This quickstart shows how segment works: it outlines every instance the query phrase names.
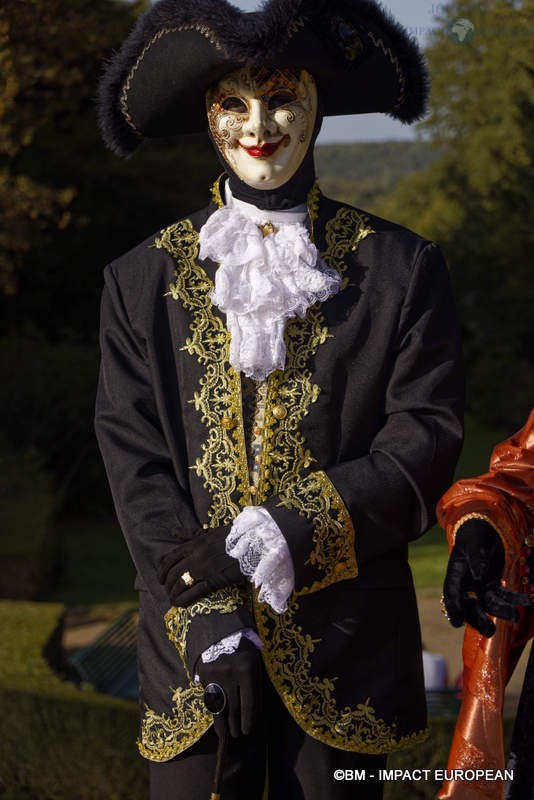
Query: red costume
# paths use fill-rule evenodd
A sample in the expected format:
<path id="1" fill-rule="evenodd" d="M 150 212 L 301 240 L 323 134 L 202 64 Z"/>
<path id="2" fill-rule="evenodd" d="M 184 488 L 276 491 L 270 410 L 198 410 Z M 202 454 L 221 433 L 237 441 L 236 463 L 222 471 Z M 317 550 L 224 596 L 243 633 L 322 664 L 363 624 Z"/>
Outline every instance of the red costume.
<path id="1" fill-rule="evenodd" d="M 502 584 L 512 590 L 530 593 L 534 601 L 534 577 L 529 575 L 527 559 L 534 544 L 534 409 L 524 428 L 493 450 L 489 472 L 477 478 L 460 480 L 453 485 L 438 504 L 437 513 L 440 524 L 446 530 L 450 550 L 454 545 L 456 532 L 468 519 L 481 518 L 490 523 L 499 534 L 504 546 L 506 560 Z M 519 622 L 511 623 L 495 618 L 496 632 L 491 638 L 487 638 L 470 626 L 466 627 L 463 646 L 464 674 L 464 694 L 447 765 L 448 770 L 473 769 L 504 770 L 504 751 L 501 719 L 505 687 L 528 640 L 534 636 L 534 608 L 521 608 Z M 438 796 L 444 800 L 496 800 L 504 797 L 504 781 L 445 781 Z"/>

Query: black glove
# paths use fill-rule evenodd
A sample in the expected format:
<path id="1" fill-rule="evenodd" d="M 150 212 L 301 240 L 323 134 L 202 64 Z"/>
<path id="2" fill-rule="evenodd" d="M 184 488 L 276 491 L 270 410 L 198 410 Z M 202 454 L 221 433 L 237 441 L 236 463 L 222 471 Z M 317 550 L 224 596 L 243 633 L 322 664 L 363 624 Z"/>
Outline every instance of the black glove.
<path id="1" fill-rule="evenodd" d="M 498 534 L 490 524 L 484 520 L 476 518 L 463 523 L 457 533 L 454 546 L 449 559 L 443 590 L 445 608 L 450 622 L 455 627 L 460 627 L 465 621 L 486 637 L 491 637 L 496 631 L 495 625 L 487 614 L 509 621 L 516 621 L 520 618 L 516 607 L 530 605 L 530 598 L 525 594 L 508 590 L 500 585 L 505 563 L 504 547 Z"/>
<path id="2" fill-rule="evenodd" d="M 235 738 L 244 735 L 251 735 L 255 730 L 261 702 L 262 682 L 261 657 L 257 647 L 247 639 L 243 637 L 235 653 L 222 655 L 214 662 L 205 665 L 200 658 L 197 663 L 196 671 L 200 678 L 202 684 L 206 686 L 211 683 L 219 684 L 225 692 L 227 701 L 224 713 L 230 735 Z"/>
<path id="3" fill-rule="evenodd" d="M 220 588 L 246 583 L 246 579 L 241 573 L 238 560 L 225 553 L 225 542 L 229 529 L 227 525 L 216 528 L 203 530 L 168 553 L 161 559 L 157 572 L 158 581 L 165 586 L 172 604 L 178 606 L 186 606 Z M 185 574 L 186 580 L 182 579 Z"/>

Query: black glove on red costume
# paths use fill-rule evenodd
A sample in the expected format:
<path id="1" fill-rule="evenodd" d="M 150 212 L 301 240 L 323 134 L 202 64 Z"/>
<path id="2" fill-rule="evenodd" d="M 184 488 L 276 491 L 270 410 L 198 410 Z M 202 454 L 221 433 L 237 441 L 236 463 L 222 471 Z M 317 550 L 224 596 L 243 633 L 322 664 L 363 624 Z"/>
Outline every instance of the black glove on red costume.
<path id="1" fill-rule="evenodd" d="M 225 546 L 228 526 L 204 530 L 172 550 L 161 559 L 157 573 L 159 582 L 165 585 L 172 605 L 186 606 L 220 588 L 228 586 L 243 584 L 247 582 L 240 570 L 238 561 L 225 553 Z M 194 583 L 189 583 L 181 577 L 185 575 L 192 579 Z"/>
<path id="2" fill-rule="evenodd" d="M 196 670 L 204 687 L 211 683 L 220 684 L 226 695 L 226 707 L 223 713 L 226 719 L 230 735 L 235 738 L 244 735 L 251 735 L 255 730 L 261 702 L 262 679 L 261 658 L 258 648 L 246 638 L 242 638 L 239 647 L 234 653 L 221 655 L 213 663 L 205 664 L 199 658 Z"/>
<path id="3" fill-rule="evenodd" d="M 450 556 L 443 588 L 444 602 L 449 620 L 454 627 L 460 627 L 465 621 L 488 638 L 495 634 L 495 625 L 487 614 L 509 621 L 518 621 L 517 606 L 531 605 L 528 595 L 505 589 L 500 583 L 503 573 L 505 561 L 504 548 L 499 535 L 489 523 L 482 519 L 475 518 L 467 521 L 461 525 L 457 533 L 454 546 Z"/>

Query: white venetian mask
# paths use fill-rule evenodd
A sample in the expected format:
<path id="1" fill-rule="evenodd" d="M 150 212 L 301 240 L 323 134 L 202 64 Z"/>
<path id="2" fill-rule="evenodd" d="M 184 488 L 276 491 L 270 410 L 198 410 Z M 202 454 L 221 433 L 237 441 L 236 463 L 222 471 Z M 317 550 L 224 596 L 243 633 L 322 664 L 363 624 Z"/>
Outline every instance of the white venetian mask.
<path id="1" fill-rule="evenodd" d="M 313 77 L 306 70 L 242 68 L 226 76 L 207 92 L 206 101 L 209 124 L 213 137 L 223 157 L 239 178 L 253 188 L 267 190 L 275 189 L 285 184 L 295 173 L 304 159 L 312 137 L 317 113 L 317 91 Z"/>

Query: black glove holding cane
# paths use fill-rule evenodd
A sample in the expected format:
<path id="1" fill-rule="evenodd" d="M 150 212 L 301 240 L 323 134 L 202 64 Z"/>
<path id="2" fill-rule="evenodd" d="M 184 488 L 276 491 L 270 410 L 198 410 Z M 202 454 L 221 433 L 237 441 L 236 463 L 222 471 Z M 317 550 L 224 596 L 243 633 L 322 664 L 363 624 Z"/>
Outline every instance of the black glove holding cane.
<path id="1" fill-rule="evenodd" d="M 529 596 L 523 593 L 512 591 L 500 585 L 505 563 L 504 547 L 499 535 L 489 523 L 482 519 L 474 518 L 462 524 L 457 533 L 454 546 L 449 559 L 443 590 L 443 600 L 447 616 L 453 627 L 460 627 L 465 621 L 486 637 L 491 637 L 496 631 L 495 625 L 488 615 L 494 616 L 507 621 L 517 621 L 519 617 L 517 607 L 532 605 Z"/>
<path id="2" fill-rule="evenodd" d="M 205 687 L 215 683 L 223 689 L 226 699 L 223 715 L 227 723 L 230 735 L 235 738 L 252 734 L 256 727 L 261 701 L 261 689 L 262 681 L 261 658 L 258 648 L 246 638 L 242 638 L 238 648 L 234 653 L 220 655 L 215 662 L 205 664 L 198 660 L 196 671 Z"/>
<path id="3" fill-rule="evenodd" d="M 215 729 L 219 738 L 213 788 L 210 800 L 221 800 L 223 775 L 224 757 L 229 735 L 235 738 L 252 734 L 256 727 L 261 701 L 262 675 L 260 654 L 256 646 L 246 638 L 242 638 L 239 647 L 234 653 L 222 655 L 214 662 L 205 665 L 199 660 L 196 670 L 205 688 L 204 699 L 207 708 L 213 715 Z"/>

